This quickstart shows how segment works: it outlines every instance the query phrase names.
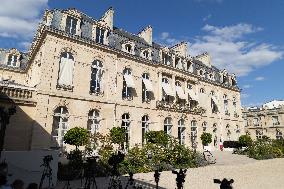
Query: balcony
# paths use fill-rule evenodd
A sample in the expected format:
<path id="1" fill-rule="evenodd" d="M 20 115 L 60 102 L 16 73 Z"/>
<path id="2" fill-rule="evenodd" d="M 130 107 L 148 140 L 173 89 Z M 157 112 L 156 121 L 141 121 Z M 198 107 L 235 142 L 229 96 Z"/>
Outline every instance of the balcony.
<path id="1" fill-rule="evenodd" d="M 197 107 L 199 106 L 192 108 L 188 105 L 190 104 L 180 104 L 172 102 L 161 101 L 157 101 L 156 104 L 157 109 L 168 111 L 173 111 L 185 113 L 196 114 L 203 114 L 207 111 L 201 107 Z"/>

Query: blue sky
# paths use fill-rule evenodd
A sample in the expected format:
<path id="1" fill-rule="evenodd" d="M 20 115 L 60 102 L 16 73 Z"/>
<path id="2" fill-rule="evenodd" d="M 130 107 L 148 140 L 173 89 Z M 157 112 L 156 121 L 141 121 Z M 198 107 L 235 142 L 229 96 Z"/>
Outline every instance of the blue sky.
<path id="1" fill-rule="evenodd" d="M 24 51 L 28 49 L 38 23 L 43 13 L 44 9 L 63 8 L 76 8 L 90 16 L 98 19 L 111 5 L 115 11 L 114 25 L 118 27 L 122 28 L 132 33 L 137 33 L 149 24 L 153 27 L 153 36 L 155 41 L 170 46 L 181 41 L 188 41 L 189 45 L 189 54 L 194 55 L 207 51 L 212 56 L 213 64 L 222 69 L 225 68 L 230 72 L 237 73 L 239 86 L 242 88 L 242 104 L 246 106 L 259 105 L 273 99 L 284 99 L 284 36 L 284 24 L 283 20 L 284 16 L 284 0 L 237 0 L 181 0 L 177 1 L 163 0 L 141 0 L 139 1 L 129 0 L 29 0 L 1 0 L 0 15 L 0 48 L 10 48 L 14 47 Z"/>

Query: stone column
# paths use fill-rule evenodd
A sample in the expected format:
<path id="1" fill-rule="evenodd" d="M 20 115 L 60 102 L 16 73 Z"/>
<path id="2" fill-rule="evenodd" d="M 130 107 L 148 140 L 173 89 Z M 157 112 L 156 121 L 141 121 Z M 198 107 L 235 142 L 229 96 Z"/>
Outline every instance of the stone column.
<path id="1" fill-rule="evenodd" d="M 160 102 L 162 99 L 162 73 L 160 72 L 158 72 L 158 80 L 157 85 L 158 85 L 157 89 L 158 89 L 157 93 L 156 93 L 158 98 L 157 98 Z"/>
<path id="2" fill-rule="evenodd" d="M 80 28 L 81 24 L 81 20 L 79 18 L 78 21 L 76 25 L 76 35 L 81 36 L 81 26 Z"/>
<path id="3" fill-rule="evenodd" d="M 107 36 L 108 30 L 105 30 L 104 35 L 103 43 L 104 42 L 103 44 L 108 45 L 108 41 Z"/>
<path id="4" fill-rule="evenodd" d="M 67 14 L 63 14 L 60 25 L 60 29 L 65 31 L 66 24 Z"/>

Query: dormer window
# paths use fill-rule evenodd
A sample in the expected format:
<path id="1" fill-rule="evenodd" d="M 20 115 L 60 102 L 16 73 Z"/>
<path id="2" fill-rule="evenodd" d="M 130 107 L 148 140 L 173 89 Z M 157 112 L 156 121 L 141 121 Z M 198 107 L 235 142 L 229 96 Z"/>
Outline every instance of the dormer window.
<path id="1" fill-rule="evenodd" d="M 143 53 L 143 57 L 146 58 L 150 57 L 149 56 L 149 53 L 146 49 Z"/>
<path id="2" fill-rule="evenodd" d="M 132 51 L 132 46 L 130 44 L 126 44 L 125 46 L 125 50 L 129 53 L 133 52 Z"/>
<path id="3" fill-rule="evenodd" d="M 76 30 L 77 22 L 78 20 L 69 16 L 67 16 L 66 20 L 66 24 L 65 31 L 69 33 L 74 35 L 76 34 Z"/>
<path id="4" fill-rule="evenodd" d="M 204 88 L 200 88 L 200 93 L 202 94 L 206 93 L 205 92 Z"/>
<path id="5" fill-rule="evenodd" d="M 104 38 L 105 30 L 101 28 L 97 27 L 96 30 L 96 43 L 99 43 L 104 44 Z"/>
<path id="6" fill-rule="evenodd" d="M 10 55 L 9 54 L 8 59 L 7 65 L 9 66 L 16 67 L 17 65 L 17 60 L 18 56 L 16 55 Z"/>
<path id="7" fill-rule="evenodd" d="M 162 54 L 162 58 L 163 64 L 170 65 L 171 65 L 171 56 L 167 55 L 169 54 L 163 53 Z"/>
<path id="8" fill-rule="evenodd" d="M 189 72 L 193 72 L 193 66 L 191 62 L 189 60 L 187 63 L 187 71 Z"/>

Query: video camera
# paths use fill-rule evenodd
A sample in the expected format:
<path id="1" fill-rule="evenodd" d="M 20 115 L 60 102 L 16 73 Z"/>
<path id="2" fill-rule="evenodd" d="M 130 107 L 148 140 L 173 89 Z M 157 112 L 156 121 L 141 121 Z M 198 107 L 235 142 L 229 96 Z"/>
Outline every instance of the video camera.
<path id="1" fill-rule="evenodd" d="M 227 180 L 225 177 L 222 181 L 219 179 L 213 179 L 214 183 L 220 184 L 220 189 L 233 189 L 232 184 L 233 182 L 234 184 L 234 180 L 233 179 Z"/>

